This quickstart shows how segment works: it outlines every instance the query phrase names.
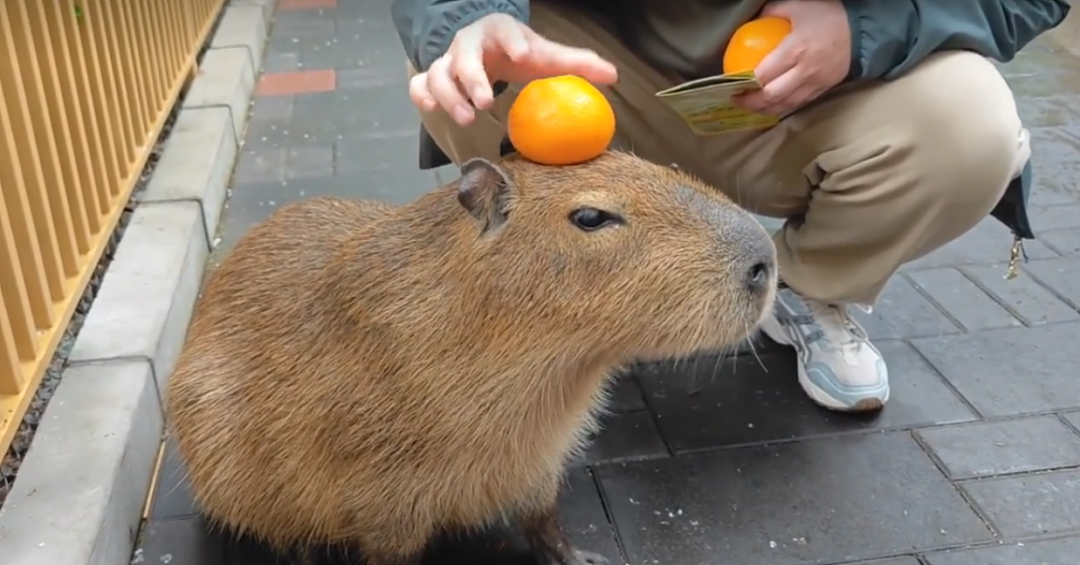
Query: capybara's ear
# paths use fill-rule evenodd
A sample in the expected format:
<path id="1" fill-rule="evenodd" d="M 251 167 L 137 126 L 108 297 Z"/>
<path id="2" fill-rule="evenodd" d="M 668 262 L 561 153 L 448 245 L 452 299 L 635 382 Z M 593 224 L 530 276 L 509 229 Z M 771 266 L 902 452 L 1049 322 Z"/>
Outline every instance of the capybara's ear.
<path id="1" fill-rule="evenodd" d="M 496 227 L 506 220 L 507 212 L 506 206 L 508 193 L 511 187 L 511 181 L 507 174 L 496 164 L 482 158 L 472 158 L 461 165 L 461 178 L 459 182 L 458 201 L 470 214 L 480 222 L 484 231 Z"/>

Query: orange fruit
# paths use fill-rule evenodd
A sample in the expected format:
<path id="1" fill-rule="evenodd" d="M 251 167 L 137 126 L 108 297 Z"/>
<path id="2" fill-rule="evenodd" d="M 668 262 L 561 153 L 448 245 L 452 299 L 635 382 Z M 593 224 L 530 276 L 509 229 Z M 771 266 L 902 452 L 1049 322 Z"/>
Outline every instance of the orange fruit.
<path id="1" fill-rule="evenodd" d="M 526 159 L 544 165 L 569 165 L 581 163 L 597 157 L 607 149 L 615 134 L 615 115 L 612 107 L 600 90 L 581 77 L 565 75 L 535 80 L 528 83 L 520 92 L 509 110 L 507 122 L 508 136 L 515 149 Z"/>
<path id="2" fill-rule="evenodd" d="M 789 20 L 776 17 L 762 17 L 745 23 L 734 32 L 724 54 L 723 61 L 723 74 L 739 73 L 753 70 L 769 53 L 773 51 L 792 30 L 792 26 Z"/>

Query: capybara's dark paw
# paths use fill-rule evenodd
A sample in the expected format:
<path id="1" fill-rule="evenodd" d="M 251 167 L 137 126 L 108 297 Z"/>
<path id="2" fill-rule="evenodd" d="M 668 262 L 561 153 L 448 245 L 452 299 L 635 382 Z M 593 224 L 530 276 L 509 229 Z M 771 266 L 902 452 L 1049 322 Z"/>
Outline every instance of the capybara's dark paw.
<path id="1" fill-rule="evenodd" d="M 605 557 L 599 554 L 587 551 L 579 550 L 574 550 L 572 560 L 569 565 L 610 565 L 610 561 Z"/>

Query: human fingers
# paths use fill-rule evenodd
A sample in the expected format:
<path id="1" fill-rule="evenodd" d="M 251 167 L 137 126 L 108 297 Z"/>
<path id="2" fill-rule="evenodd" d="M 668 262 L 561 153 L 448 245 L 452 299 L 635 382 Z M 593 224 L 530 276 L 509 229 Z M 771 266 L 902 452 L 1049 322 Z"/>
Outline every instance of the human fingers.
<path id="1" fill-rule="evenodd" d="M 819 96 L 821 91 L 811 84 L 804 84 L 799 87 L 783 100 L 771 106 L 765 107 L 763 114 L 783 117 L 802 108 Z"/>
<path id="2" fill-rule="evenodd" d="M 790 19 L 792 15 L 792 7 L 799 7 L 796 5 L 804 0 L 774 0 L 766 3 L 762 8 L 760 13 L 760 17 L 778 17 Z"/>
<path id="3" fill-rule="evenodd" d="M 601 57 L 593 51 L 564 45 L 541 38 L 533 43 L 527 56 L 521 61 L 521 65 L 535 78 L 559 75 L 576 75 L 596 84 L 610 84 L 618 81 L 618 73 L 615 65 Z"/>
<path id="4" fill-rule="evenodd" d="M 409 82 L 409 94 L 413 104 L 425 112 L 433 111 L 439 105 L 429 90 L 427 85 L 428 77 L 426 72 L 420 73 L 412 77 Z"/>
<path id="5" fill-rule="evenodd" d="M 432 96 L 441 107 L 448 112 L 454 121 L 463 126 L 469 125 L 476 114 L 459 88 L 453 72 L 453 58 L 448 54 L 436 60 L 429 68 L 427 72 L 427 86 Z"/>
<path id="6" fill-rule="evenodd" d="M 799 67 L 795 67 L 766 84 L 761 89 L 743 94 L 737 97 L 736 102 L 745 109 L 758 113 L 779 115 L 778 110 L 785 110 L 788 106 L 789 97 L 804 83 Z"/>
<path id="7" fill-rule="evenodd" d="M 530 36 L 539 36 L 529 28 L 506 16 L 505 21 L 501 19 L 491 21 L 488 35 L 492 43 L 496 46 L 512 61 L 519 61 L 527 55 L 530 49 Z"/>
<path id="8" fill-rule="evenodd" d="M 788 34 L 776 48 L 762 59 L 754 69 L 754 73 L 758 83 L 764 87 L 796 66 L 799 60 L 799 43 L 796 37 Z"/>
<path id="9" fill-rule="evenodd" d="M 451 73 L 460 86 L 460 90 L 466 93 L 475 108 L 486 109 L 490 107 L 493 101 L 492 80 L 485 67 L 485 61 L 506 57 L 513 61 L 521 58 L 528 51 L 528 43 L 522 31 L 523 26 L 508 16 L 497 14 L 480 21 L 459 32 L 450 50 L 453 62 Z"/>

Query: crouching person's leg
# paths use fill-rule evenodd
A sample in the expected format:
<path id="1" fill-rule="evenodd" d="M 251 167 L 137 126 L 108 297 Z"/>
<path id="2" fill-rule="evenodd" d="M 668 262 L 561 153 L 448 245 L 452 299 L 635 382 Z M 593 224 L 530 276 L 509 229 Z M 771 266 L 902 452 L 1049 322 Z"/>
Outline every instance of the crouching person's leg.
<path id="1" fill-rule="evenodd" d="M 1019 175 L 1030 154 L 1028 135 L 1021 124 L 1010 88 L 991 62 L 967 51 L 937 54 L 895 81 L 879 83 L 843 94 L 801 111 L 755 141 L 772 150 L 771 160 L 737 171 L 735 184 L 747 192 L 778 190 L 776 195 L 761 194 L 751 197 L 764 203 L 762 213 L 783 214 L 789 220 L 776 236 L 781 277 L 790 288 L 779 297 L 775 317 L 762 328 L 769 336 L 798 350 L 801 385 L 816 402 L 830 409 L 860 411 L 880 409 L 889 397 L 888 373 L 883 358 L 848 312 L 848 306 L 872 306 L 888 280 L 902 264 L 917 259 L 959 237 L 989 215 L 1011 179 Z M 799 211 L 799 186 L 792 173 L 802 176 L 806 190 L 804 204 Z"/>

